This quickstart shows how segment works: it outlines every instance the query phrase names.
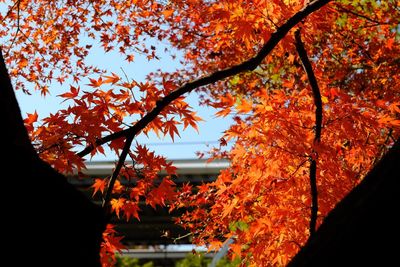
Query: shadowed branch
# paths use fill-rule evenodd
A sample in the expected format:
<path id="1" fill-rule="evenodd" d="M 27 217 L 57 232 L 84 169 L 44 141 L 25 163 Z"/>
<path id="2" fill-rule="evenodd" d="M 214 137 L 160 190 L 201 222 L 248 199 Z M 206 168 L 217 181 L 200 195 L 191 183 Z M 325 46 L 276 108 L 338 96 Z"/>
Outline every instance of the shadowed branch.
<path id="1" fill-rule="evenodd" d="M 320 91 L 316 78 L 313 71 L 312 66 L 309 60 L 303 43 L 301 39 L 300 30 L 295 31 L 296 49 L 301 60 L 305 71 L 307 75 L 312 91 L 313 95 L 314 103 L 316 107 L 315 112 L 315 129 L 314 144 L 318 144 L 321 140 L 322 118 L 323 116 L 322 111 L 322 103 Z M 317 160 L 316 162 L 318 156 L 317 152 L 313 150 L 312 153 L 313 155 L 310 159 L 310 184 L 312 201 L 311 210 L 309 231 L 311 236 L 315 233 L 316 229 L 317 218 L 318 210 L 318 193 L 316 177 L 317 167 Z"/>

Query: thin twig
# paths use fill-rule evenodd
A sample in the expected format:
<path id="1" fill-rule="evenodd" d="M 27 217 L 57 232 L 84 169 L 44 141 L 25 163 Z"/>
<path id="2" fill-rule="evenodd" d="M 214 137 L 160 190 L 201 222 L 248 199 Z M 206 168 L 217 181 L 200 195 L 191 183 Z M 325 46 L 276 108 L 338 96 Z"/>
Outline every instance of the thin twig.
<path id="1" fill-rule="evenodd" d="M 180 240 L 190 236 L 192 235 L 192 233 L 188 233 L 182 236 L 176 237 L 178 238 L 173 238 L 173 242 L 175 243 Z"/>
<path id="2" fill-rule="evenodd" d="M 6 53 L 8 55 L 16 40 L 19 32 L 20 32 L 20 0 L 18 0 L 17 3 L 17 29 L 15 33 L 14 37 L 9 47 L 9 48 Z M 14 9 L 14 6 L 13 7 Z"/>
<path id="3" fill-rule="evenodd" d="M 380 25 L 385 24 L 386 24 L 385 22 L 381 22 L 379 21 L 366 16 L 367 15 L 360 14 L 353 11 L 345 8 L 341 6 L 337 5 L 336 4 L 336 8 L 341 11 L 347 13 L 348 13 L 354 16 L 362 18 L 370 22 L 372 22 Z"/>
<path id="4" fill-rule="evenodd" d="M 297 172 L 308 160 L 306 160 L 308 159 L 304 160 L 299 164 L 295 170 L 290 176 L 292 178 Z"/>
<path id="5" fill-rule="evenodd" d="M 378 152 L 376 157 L 374 159 L 372 163 L 372 166 L 375 166 L 379 159 L 380 160 L 382 158 L 385 152 L 385 148 L 386 148 L 390 138 L 392 137 L 393 130 L 394 129 L 390 128 L 386 137 L 384 141 L 380 146 L 379 152 Z"/>
<path id="6" fill-rule="evenodd" d="M 131 135 L 133 136 L 128 136 L 128 137 L 125 142 L 123 149 L 115 169 L 110 179 L 108 184 L 103 202 L 103 207 L 108 215 L 112 214 L 111 213 L 111 201 L 112 193 L 116 180 L 119 175 L 121 169 L 125 162 L 125 161 L 130 149 L 130 147 L 135 136 Z"/>
<path id="7" fill-rule="evenodd" d="M 11 13 L 18 4 L 19 7 L 20 0 L 19 0 L 15 2 L 14 3 L 12 7 L 11 7 L 3 18 L 3 20 L 1 22 L 2 24 Z"/>

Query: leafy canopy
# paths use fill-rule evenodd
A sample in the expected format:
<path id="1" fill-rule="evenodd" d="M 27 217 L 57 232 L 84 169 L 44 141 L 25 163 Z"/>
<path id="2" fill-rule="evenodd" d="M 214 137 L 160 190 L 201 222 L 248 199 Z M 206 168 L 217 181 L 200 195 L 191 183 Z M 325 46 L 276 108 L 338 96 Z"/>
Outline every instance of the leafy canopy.
<path id="1" fill-rule="evenodd" d="M 127 155 L 135 164 L 117 166 L 115 174 L 106 180 L 95 180 L 93 194 L 107 194 L 105 200 L 118 217 L 127 219 L 140 218 L 139 201 L 143 199 L 151 206 L 192 207 L 178 222 L 193 233 L 194 241 L 217 250 L 228 238 L 235 238 L 231 248 L 232 256 L 255 266 L 280 266 L 286 264 L 310 235 L 310 206 L 317 207 L 317 225 L 340 199 L 356 185 L 399 135 L 400 114 L 400 2 L 395 0 L 380 1 L 372 0 L 304 1 L 300 0 L 190 1 L 113 0 L 69 1 L 18 0 L 14 2 L 2 0 L 3 10 L 0 16 L 0 37 L 3 50 L 17 89 L 29 92 L 27 84 L 31 84 L 45 96 L 55 84 L 68 84 L 68 89 L 58 95 L 70 105 L 39 121 L 36 113 L 28 114 L 25 123 L 41 157 L 63 173 L 84 168 L 83 155 L 104 153 L 103 145 L 108 145 L 124 162 Z M 140 132 L 177 137 L 182 128 L 194 127 L 201 119 L 185 100 L 183 94 L 195 89 L 202 94 L 200 102 L 218 109 L 217 116 L 236 114 L 233 125 L 223 133 L 220 146 L 209 152 L 211 157 L 227 157 L 232 164 L 213 182 L 194 189 L 189 184 L 177 191 L 171 176 L 176 173 L 172 164 L 139 143 L 129 150 L 135 135 Z M 175 72 L 158 72 L 149 74 L 145 82 L 138 82 L 128 77 L 101 69 L 87 60 L 95 45 L 105 52 L 116 50 L 130 63 L 139 52 L 151 59 L 156 59 L 160 52 L 148 39 L 168 41 L 171 47 L 182 52 L 182 69 Z M 310 86 L 310 72 L 303 71 L 304 59 L 299 57 L 295 36 L 298 30 L 317 82 L 322 111 L 322 124 L 316 123 L 315 88 Z M 104 265 L 114 263 L 112 252 L 119 247 L 112 228 L 108 228 L 105 235 L 110 237 L 103 247 L 102 257 Z M 160 183 L 154 183 L 160 170 L 166 170 L 168 176 Z M 126 186 L 118 182 L 119 177 L 128 177 L 134 185 Z M 229 139 L 235 142 L 229 152 L 223 149 Z M 189 83 L 200 76 L 214 74 L 198 82 Z M 318 6 L 305 15 L 303 11 L 313 5 Z M 310 175 L 314 172 L 317 181 L 310 183 Z M 317 190 L 317 195 L 309 193 L 313 185 Z M 316 142 L 316 132 L 319 127 L 321 135 Z M 82 145 L 88 149 L 77 154 Z M 250 59 L 249 63 L 235 67 Z"/>

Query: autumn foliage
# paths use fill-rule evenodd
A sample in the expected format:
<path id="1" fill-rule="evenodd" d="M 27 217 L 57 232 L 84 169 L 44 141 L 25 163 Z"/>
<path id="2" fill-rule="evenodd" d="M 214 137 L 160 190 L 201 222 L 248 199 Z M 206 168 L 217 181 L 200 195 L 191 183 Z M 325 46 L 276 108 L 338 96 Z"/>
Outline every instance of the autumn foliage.
<path id="1" fill-rule="evenodd" d="M 61 172 L 81 171 L 85 166 L 84 156 L 103 152 L 106 144 L 120 159 L 111 178 L 95 180 L 93 194 L 103 194 L 105 206 L 122 219 L 140 219 L 139 202 L 143 200 L 152 207 L 168 205 L 172 208 L 191 207 L 177 222 L 192 232 L 194 242 L 218 249 L 228 238 L 234 238 L 230 254 L 254 266 L 281 266 L 287 264 L 315 229 L 309 221 L 315 219 L 317 226 L 338 201 L 354 188 L 399 136 L 400 124 L 400 3 L 395 0 L 380 1 L 376 0 L 305 1 L 299 0 L 249 1 L 151 1 L 147 0 L 125 1 L 114 0 L 70 1 L 19 0 L 14 2 L 0 1 L 6 7 L 0 16 L 0 33 L 2 49 L 17 88 L 31 94 L 34 89 L 47 96 L 50 86 L 68 84 L 68 90 L 55 93 L 70 106 L 41 119 L 36 112 L 26 115 L 25 124 L 40 156 Z M 231 166 L 222 172 L 215 182 L 195 188 L 189 185 L 176 189 L 172 178 L 176 170 L 173 165 L 141 144 L 133 142 L 136 135 L 141 132 L 177 138 L 180 131 L 190 127 L 199 130 L 197 124 L 201 119 L 185 100 L 184 94 L 193 90 L 199 91 L 201 103 L 217 109 L 217 117 L 235 114 L 233 125 L 222 134 L 220 146 L 210 151 L 210 158 L 228 158 Z M 86 60 L 94 50 L 94 46 L 105 51 L 117 50 L 126 61 L 135 63 L 135 54 L 141 53 L 154 60 L 162 53 L 180 52 L 184 55 L 178 58 L 184 67 L 174 72 L 157 72 L 149 74 L 146 81 L 140 82 L 121 74 L 111 73 Z M 102 257 L 104 265 L 112 263 L 112 251 L 120 248 L 111 225 L 106 231 Z M 171 51 L 163 52 L 147 40 L 168 40 Z M 125 187 L 117 180 L 121 177 L 130 178 L 135 186 Z M 162 169 L 168 174 L 161 183 L 154 182 Z M 224 148 L 227 141 L 234 141 L 233 147 L 228 150 Z M 135 163 L 130 165 L 124 163 L 127 156 Z M 318 104 L 323 120 L 318 123 Z M 311 67 L 307 69 L 307 59 Z"/>

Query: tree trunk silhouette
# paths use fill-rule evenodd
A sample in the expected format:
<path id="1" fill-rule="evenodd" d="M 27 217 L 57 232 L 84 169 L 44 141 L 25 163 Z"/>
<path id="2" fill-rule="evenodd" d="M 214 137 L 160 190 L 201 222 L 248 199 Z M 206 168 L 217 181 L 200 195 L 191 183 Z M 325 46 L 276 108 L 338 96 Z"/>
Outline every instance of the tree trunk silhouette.
<path id="1" fill-rule="evenodd" d="M 358 186 L 353 190 L 331 211 L 315 234 L 288 265 L 290 267 L 316 266 L 320 267 L 341 266 L 398 266 L 400 226 L 398 215 L 400 208 L 400 138 L 390 150 L 370 172 Z"/>
<path id="2" fill-rule="evenodd" d="M 104 215 L 101 208 L 93 204 L 90 200 L 68 183 L 64 176 L 57 172 L 38 157 L 30 141 L 21 116 L 20 111 L 1 51 L 0 52 L 0 112 L 2 119 L 2 127 L 0 133 L 0 137 L 2 141 L 2 172 L 1 176 L 2 188 L 2 248 L 3 259 L 15 266 L 100 266 L 99 254 L 101 238 L 105 225 Z"/>

